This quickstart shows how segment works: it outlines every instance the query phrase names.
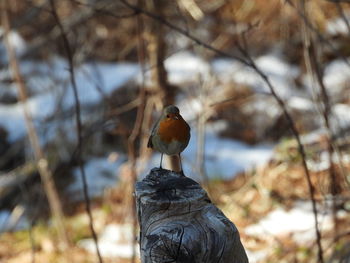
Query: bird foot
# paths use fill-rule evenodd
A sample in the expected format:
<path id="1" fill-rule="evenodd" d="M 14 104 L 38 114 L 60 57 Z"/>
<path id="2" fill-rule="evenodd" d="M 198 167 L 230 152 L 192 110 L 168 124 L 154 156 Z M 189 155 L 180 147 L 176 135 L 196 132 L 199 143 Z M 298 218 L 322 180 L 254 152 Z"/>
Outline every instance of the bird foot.
<path id="1" fill-rule="evenodd" d="M 182 169 L 180 172 L 178 172 L 181 176 L 185 177 L 185 175 Z"/>

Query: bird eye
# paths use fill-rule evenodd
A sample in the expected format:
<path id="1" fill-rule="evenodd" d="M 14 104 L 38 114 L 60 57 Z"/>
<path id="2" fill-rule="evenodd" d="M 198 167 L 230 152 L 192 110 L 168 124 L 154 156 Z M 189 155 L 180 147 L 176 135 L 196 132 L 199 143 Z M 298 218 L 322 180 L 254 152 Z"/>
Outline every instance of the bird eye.
<path id="1" fill-rule="evenodd" d="M 171 118 L 170 117 L 169 113 L 168 115 L 166 115 L 167 118 Z"/>

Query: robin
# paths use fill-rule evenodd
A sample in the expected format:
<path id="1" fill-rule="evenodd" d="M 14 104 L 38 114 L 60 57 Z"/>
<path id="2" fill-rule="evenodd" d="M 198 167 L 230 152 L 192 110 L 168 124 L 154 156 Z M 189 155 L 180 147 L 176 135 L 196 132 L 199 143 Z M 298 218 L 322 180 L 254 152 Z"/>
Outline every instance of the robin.
<path id="1" fill-rule="evenodd" d="M 189 142 L 190 138 L 190 127 L 187 123 L 182 117 L 178 108 L 173 105 L 171 105 L 164 108 L 163 112 L 160 118 L 157 122 L 152 130 L 151 135 L 148 141 L 147 147 L 155 149 L 161 153 L 160 167 L 162 170 L 162 164 L 163 154 L 172 155 L 178 155 L 179 157 L 181 171 L 182 173 L 182 167 L 180 154 L 187 146 Z"/>

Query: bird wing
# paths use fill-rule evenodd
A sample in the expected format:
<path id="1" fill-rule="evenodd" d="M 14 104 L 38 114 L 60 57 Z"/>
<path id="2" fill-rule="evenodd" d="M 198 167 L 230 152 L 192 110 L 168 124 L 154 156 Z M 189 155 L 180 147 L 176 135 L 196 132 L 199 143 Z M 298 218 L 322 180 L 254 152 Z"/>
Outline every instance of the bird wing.
<path id="1" fill-rule="evenodd" d="M 151 133 L 151 134 L 148 141 L 147 146 L 149 148 L 153 148 L 152 137 L 155 135 L 156 131 L 156 127 L 157 127 L 159 122 L 160 122 L 161 117 L 160 117 L 153 127 Z"/>
<path id="2" fill-rule="evenodd" d="M 148 148 L 153 148 L 153 146 L 152 139 L 153 135 L 150 135 L 147 145 Z"/>

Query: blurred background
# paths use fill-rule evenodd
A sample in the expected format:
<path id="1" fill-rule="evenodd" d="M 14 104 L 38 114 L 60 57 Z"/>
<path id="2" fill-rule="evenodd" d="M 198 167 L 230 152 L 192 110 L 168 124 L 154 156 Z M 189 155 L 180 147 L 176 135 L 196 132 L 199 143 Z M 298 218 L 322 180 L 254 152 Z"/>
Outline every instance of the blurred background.
<path id="1" fill-rule="evenodd" d="M 191 142 L 182 155 L 185 174 L 201 183 L 213 201 L 238 228 L 250 262 L 350 262 L 350 59 L 350 5 L 348 0 L 269 0 L 175 0 L 1 0 L 0 63 L 0 262 L 139 262 L 133 192 L 134 182 L 144 177 L 151 168 L 159 165 L 160 155 L 146 148 L 150 132 L 164 105 L 176 104 L 191 127 Z M 98 254 L 95 243 L 97 238 L 99 242 Z"/>

